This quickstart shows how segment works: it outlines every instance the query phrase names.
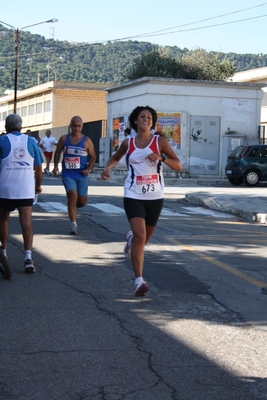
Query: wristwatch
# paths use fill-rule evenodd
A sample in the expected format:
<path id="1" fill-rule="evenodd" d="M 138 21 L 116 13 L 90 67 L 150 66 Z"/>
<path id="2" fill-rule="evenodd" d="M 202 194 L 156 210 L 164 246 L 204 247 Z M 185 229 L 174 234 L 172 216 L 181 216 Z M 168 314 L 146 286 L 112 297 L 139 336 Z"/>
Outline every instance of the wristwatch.
<path id="1" fill-rule="evenodd" d="M 162 155 L 162 162 L 166 162 L 165 161 L 167 157 L 163 154 Z"/>

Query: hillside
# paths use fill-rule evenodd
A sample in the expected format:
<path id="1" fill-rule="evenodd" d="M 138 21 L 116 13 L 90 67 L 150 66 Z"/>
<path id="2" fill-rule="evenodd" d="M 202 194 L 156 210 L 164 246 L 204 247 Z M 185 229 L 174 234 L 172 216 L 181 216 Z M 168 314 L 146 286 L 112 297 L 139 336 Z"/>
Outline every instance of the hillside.
<path id="1" fill-rule="evenodd" d="M 127 71 L 141 54 L 148 51 L 155 50 L 156 46 L 148 42 L 128 41 L 89 44 L 85 43 L 73 43 L 51 39 L 46 39 L 42 36 L 32 34 L 26 31 L 21 31 L 21 35 L 19 47 L 18 82 L 18 91 L 52 80 L 81 81 L 105 83 L 119 83 L 127 81 Z M 14 90 L 15 53 L 14 34 L 13 29 L 8 29 L 0 24 L 0 97 L 7 90 Z M 267 55 L 261 54 L 220 53 L 234 64 L 237 72 L 249 69 L 267 66 Z M 172 57 L 178 58 L 190 50 L 173 46 L 168 48 Z M 51 66 L 48 70 L 47 65 Z"/>

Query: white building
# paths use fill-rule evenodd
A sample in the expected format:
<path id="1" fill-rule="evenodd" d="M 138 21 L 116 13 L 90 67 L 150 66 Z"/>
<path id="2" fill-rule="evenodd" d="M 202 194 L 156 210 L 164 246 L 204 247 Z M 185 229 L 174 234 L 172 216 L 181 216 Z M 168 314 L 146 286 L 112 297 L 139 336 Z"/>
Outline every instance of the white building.
<path id="1" fill-rule="evenodd" d="M 123 132 L 129 115 L 136 106 L 147 105 L 152 107 L 158 112 L 159 118 L 158 129 L 165 133 L 167 138 L 181 160 L 183 167 L 182 176 L 198 177 L 207 175 L 224 176 L 224 172 L 227 156 L 231 150 L 239 144 L 259 142 L 259 127 L 261 119 L 261 104 L 263 93 L 261 84 L 226 82 L 217 82 L 144 77 L 140 79 L 108 88 L 106 88 L 108 109 L 107 118 L 107 135 L 113 139 L 113 152 L 123 139 Z M 170 176 L 175 176 L 176 172 L 169 170 Z"/>
<path id="2" fill-rule="evenodd" d="M 239 72 L 234 74 L 232 78 L 230 78 L 230 82 L 237 82 L 256 83 L 261 84 L 262 82 L 263 97 L 261 105 L 261 135 L 263 139 L 267 138 L 267 67 L 261 67 L 263 68 L 258 68 Z"/>

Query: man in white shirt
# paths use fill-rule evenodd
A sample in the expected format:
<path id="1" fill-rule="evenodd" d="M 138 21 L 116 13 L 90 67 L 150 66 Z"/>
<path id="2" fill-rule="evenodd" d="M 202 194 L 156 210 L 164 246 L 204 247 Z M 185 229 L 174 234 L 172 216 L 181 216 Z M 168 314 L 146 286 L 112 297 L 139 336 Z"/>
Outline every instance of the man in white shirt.
<path id="1" fill-rule="evenodd" d="M 57 146 L 58 142 L 52 135 L 51 137 L 51 131 L 49 130 L 46 131 L 46 136 L 42 138 L 39 144 L 39 145 L 42 149 L 44 153 L 44 156 L 46 160 L 46 167 L 44 170 L 45 174 L 50 175 L 49 169 L 50 167 L 50 163 L 52 158 L 53 152 L 53 145 Z"/>

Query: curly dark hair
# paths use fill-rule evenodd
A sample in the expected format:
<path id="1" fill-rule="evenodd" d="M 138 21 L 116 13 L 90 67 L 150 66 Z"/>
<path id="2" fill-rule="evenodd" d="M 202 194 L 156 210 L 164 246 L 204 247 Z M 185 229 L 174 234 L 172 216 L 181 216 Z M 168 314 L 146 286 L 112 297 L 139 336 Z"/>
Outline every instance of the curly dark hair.
<path id="1" fill-rule="evenodd" d="M 151 129 L 155 129 L 155 128 L 157 121 L 157 115 L 156 111 L 152 108 L 148 106 L 137 106 L 132 112 L 129 117 L 129 121 L 131 128 L 137 131 L 137 126 L 135 121 L 136 121 L 139 114 L 144 110 L 146 110 L 150 112 L 152 116 L 152 121 L 153 121 Z"/>

